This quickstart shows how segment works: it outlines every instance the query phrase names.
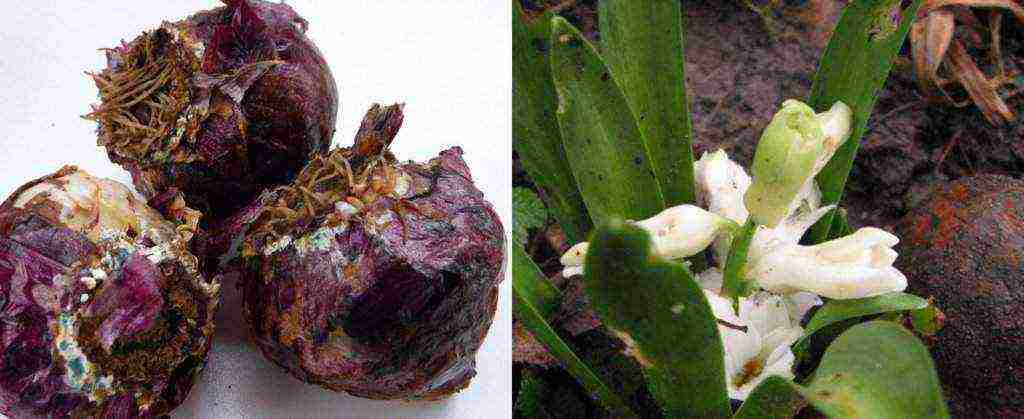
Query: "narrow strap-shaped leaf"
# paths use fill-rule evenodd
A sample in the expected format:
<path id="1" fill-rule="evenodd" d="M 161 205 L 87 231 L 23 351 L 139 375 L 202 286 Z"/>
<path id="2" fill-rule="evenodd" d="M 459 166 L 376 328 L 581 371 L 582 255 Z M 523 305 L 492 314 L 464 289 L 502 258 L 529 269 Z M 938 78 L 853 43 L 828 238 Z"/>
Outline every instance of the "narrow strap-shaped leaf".
<path id="1" fill-rule="evenodd" d="M 597 224 L 616 218 L 640 220 L 652 216 L 665 208 L 665 202 L 650 161 L 645 143 L 624 95 L 595 49 L 576 28 L 559 16 L 552 19 L 552 74 L 559 100 L 557 115 L 568 160 L 592 219 Z"/>
<path id="2" fill-rule="evenodd" d="M 906 37 L 922 0 L 917 0 L 898 14 L 899 26 L 893 26 L 893 10 L 898 10 L 901 0 L 853 0 L 845 9 L 831 37 L 816 74 L 808 104 L 818 112 L 827 111 L 837 100 L 846 103 L 853 111 L 853 128 L 849 139 L 843 144 L 816 178 L 822 193 L 822 205 L 839 203 L 861 139 L 865 131 L 879 91 L 886 81 L 894 59 Z M 834 211 L 831 211 L 818 222 L 811 231 L 810 239 L 814 243 L 819 243 L 828 239 Z"/>
<path id="3" fill-rule="evenodd" d="M 524 168 L 534 183 L 545 191 L 550 211 L 559 222 L 568 239 L 573 243 L 583 241 L 592 227 L 590 219 L 567 160 L 555 114 L 557 100 L 550 72 L 550 44 L 551 14 L 547 13 L 527 22 L 519 1 L 513 1 L 514 8 L 513 25 L 513 127 L 514 147 Z"/>
<path id="4" fill-rule="evenodd" d="M 549 353 L 561 362 L 564 368 L 579 381 L 582 386 L 602 405 L 617 417 L 638 418 L 636 414 L 586 365 L 558 335 L 545 319 L 544 309 L 538 307 L 550 306 L 550 291 L 544 291 L 546 282 L 539 270 L 529 259 L 521 248 L 513 251 L 513 268 L 514 314 L 524 327 L 541 343 L 547 348 Z"/>
<path id="5" fill-rule="evenodd" d="M 742 277 L 743 270 L 747 262 L 749 246 L 757 230 L 757 224 L 753 221 L 753 217 L 749 217 L 750 219 L 744 224 L 743 228 L 734 233 L 725 265 L 721 293 L 733 301 L 733 309 L 738 315 L 739 307 L 739 297 L 749 296 L 753 289 L 753 285 L 749 280 Z"/>
<path id="6" fill-rule="evenodd" d="M 703 292 L 683 264 L 650 260 L 649 237 L 645 231 L 633 225 L 613 222 L 609 227 L 597 227 L 590 243 L 585 265 L 586 292 L 593 307 L 607 327 L 614 331 L 627 346 L 627 350 L 644 368 L 649 388 L 668 418 L 724 418 L 730 415 L 724 372 L 724 354 L 715 319 Z"/>
<path id="7" fill-rule="evenodd" d="M 672 0 L 603 0 L 598 3 L 602 53 L 604 59 L 628 100 L 650 152 L 651 162 L 668 206 L 695 202 L 691 117 L 687 99 L 684 72 L 683 20 L 680 2 Z"/>
<path id="8" fill-rule="evenodd" d="M 777 376 L 769 376 L 760 383 L 750 394 L 733 417 L 735 419 L 786 419 L 793 418 L 799 409 L 803 407 L 806 403 L 790 380 Z"/>
<path id="9" fill-rule="evenodd" d="M 949 417 L 932 359 L 926 347 L 914 335 L 898 324 L 887 321 L 873 321 L 855 325 L 838 337 L 826 351 L 809 385 L 796 387 L 817 409 L 831 418 L 854 418 L 863 419 L 900 418 L 943 419 Z"/>
<path id="10" fill-rule="evenodd" d="M 548 319 L 561 303 L 562 296 L 560 291 L 544 277 L 543 271 L 533 262 L 519 243 L 513 245 L 512 269 L 515 276 L 514 283 L 518 291 L 517 297 L 526 298 L 528 303 L 537 310 L 544 319 Z"/>
<path id="11" fill-rule="evenodd" d="M 847 236 L 853 233 L 854 229 L 849 224 L 847 209 L 837 207 L 833 213 L 833 220 L 832 225 L 829 231 L 828 240 L 831 240 Z"/>
<path id="12" fill-rule="evenodd" d="M 805 328 L 803 336 L 792 345 L 793 351 L 798 359 L 806 358 L 811 348 L 812 337 L 817 333 L 832 333 L 824 339 L 835 337 L 844 324 L 854 319 L 866 316 L 920 309 L 929 306 L 927 301 L 915 295 L 897 292 L 868 298 L 829 301 L 820 308 L 809 321 Z M 840 327 L 840 329 L 836 329 L 831 326 Z"/>
<path id="13" fill-rule="evenodd" d="M 927 300 L 914 295 L 900 292 L 896 292 L 867 298 L 840 300 L 831 300 L 820 308 L 810 320 L 805 328 L 805 335 L 809 335 L 826 326 L 848 319 L 883 313 L 921 309 L 928 306 Z"/>

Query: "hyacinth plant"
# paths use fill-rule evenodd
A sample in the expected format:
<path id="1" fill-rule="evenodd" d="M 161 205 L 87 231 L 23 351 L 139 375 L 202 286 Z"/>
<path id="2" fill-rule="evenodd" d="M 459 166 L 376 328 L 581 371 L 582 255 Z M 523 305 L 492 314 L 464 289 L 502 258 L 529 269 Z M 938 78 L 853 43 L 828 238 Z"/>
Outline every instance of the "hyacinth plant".
<path id="1" fill-rule="evenodd" d="M 720 149 L 694 160 L 683 67 L 682 12 L 678 1 L 640 0 L 603 0 L 599 1 L 600 45 L 592 45 L 570 23 L 554 15 L 527 16 L 514 0 L 514 145 L 524 169 L 546 198 L 547 209 L 574 245 L 561 257 L 564 277 L 582 281 L 591 307 L 642 368 L 650 392 L 666 417 L 793 417 L 806 405 L 829 417 L 948 417 L 932 361 L 920 339 L 899 321 L 905 312 L 922 319 L 935 311 L 926 300 L 903 292 L 908 280 L 894 267 L 896 236 L 874 226 L 851 230 L 838 204 L 876 96 L 906 36 L 920 1 L 903 8 L 894 0 L 855 0 L 846 7 L 821 60 L 808 103 L 788 99 L 763 130 L 749 173 Z M 615 417 L 639 417 L 629 398 L 620 395 L 568 346 L 548 320 L 561 303 L 561 295 L 519 244 L 513 252 L 516 319 Z"/>

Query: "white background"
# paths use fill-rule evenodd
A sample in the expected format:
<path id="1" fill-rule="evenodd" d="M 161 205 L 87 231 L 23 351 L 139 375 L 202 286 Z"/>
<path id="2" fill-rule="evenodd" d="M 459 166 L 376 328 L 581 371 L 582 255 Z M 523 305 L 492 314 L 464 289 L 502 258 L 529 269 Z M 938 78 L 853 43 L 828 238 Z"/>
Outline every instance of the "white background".
<path id="1" fill-rule="evenodd" d="M 461 145 L 476 182 L 503 217 L 507 232 L 511 227 L 511 126 L 511 78 L 510 3 L 505 0 L 354 0 L 336 1 L 292 0 L 287 2 L 309 21 L 309 34 L 324 54 L 338 84 L 341 106 L 335 145 L 349 145 L 362 115 L 372 102 L 406 102 L 406 121 L 392 149 L 400 159 L 426 160 L 448 146 Z M 214 0 L 162 1 L 108 0 L 45 0 L 41 1 L 5 1 L 0 22 L 0 198 L 6 198 L 20 183 L 52 172 L 65 164 L 75 164 L 95 175 L 131 182 L 126 172 L 109 162 L 95 141 L 95 124 L 80 118 L 96 100 L 96 89 L 83 71 L 101 69 L 105 62 L 98 48 L 112 46 L 159 25 L 162 20 L 177 20 L 198 10 L 219 5 Z M 511 315 L 510 280 L 504 281 L 498 315 L 478 357 L 478 374 L 469 389 L 441 403 L 407 403 L 368 401 L 306 385 L 281 372 L 256 352 L 240 329 L 237 302 L 229 286 L 219 318 L 217 336 L 206 372 L 186 403 L 173 414 L 177 418 L 343 418 L 511 418 Z"/>

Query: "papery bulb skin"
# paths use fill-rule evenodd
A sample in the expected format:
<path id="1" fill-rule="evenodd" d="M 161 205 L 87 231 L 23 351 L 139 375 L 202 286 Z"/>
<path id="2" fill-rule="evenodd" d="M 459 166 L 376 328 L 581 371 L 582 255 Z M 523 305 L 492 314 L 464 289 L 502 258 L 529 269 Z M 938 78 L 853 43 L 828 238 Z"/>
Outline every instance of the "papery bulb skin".
<path id="1" fill-rule="evenodd" d="M 386 108 L 374 107 L 368 114 L 352 148 L 338 149 L 306 166 L 292 186 L 280 188 L 261 196 L 262 207 L 245 213 L 252 222 L 242 246 L 244 316 L 254 340 L 266 357 L 303 381 L 366 398 L 417 400 L 441 399 L 467 386 L 475 373 L 475 355 L 494 317 L 504 258 L 503 228 L 498 217 L 473 182 L 459 148 L 448 149 L 427 163 L 397 163 L 387 149 L 403 118 L 401 105 Z"/>
<path id="2" fill-rule="evenodd" d="M 307 23 L 286 4 L 254 0 L 224 0 L 225 6 L 196 14 L 179 22 L 168 23 L 118 47 L 107 49 L 107 69 L 92 75 L 99 90 L 100 102 L 87 117 L 98 122 L 99 145 L 105 146 L 111 160 L 130 171 L 136 188 L 148 199 L 171 190 L 182 191 L 189 206 L 205 213 L 204 224 L 226 218 L 258 196 L 264 189 L 288 183 L 313 156 L 327 152 L 333 134 L 337 111 L 336 85 L 323 57 L 305 34 Z"/>
<path id="3" fill-rule="evenodd" d="M 0 208 L 0 344 L 0 412 L 11 418 L 157 418 L 168 414 L 185 400 L 205 365 L 212 338 L 219 293 L 217 282 L 206 282 L 198 272 L 197 260 L 187 250 L 200 214 L 185 207 L 182 198 L 170 201 L 166 212 L 177 217 L 168 221 L 136 194 L 117 182 L 95 178 L 71 166 L 27 184 L 15 192 Z"/>
<path id="4" fill-rule="evenodd" d="M 934 297 L 934 303 L 945 315 L 945 326 L 937 332 L 931 350 L 953 417 L 1024 417 L 1024 308 L 1024 217 L 1024 181 L 997 175 L 981 175 L 939 185 L 925 203 L 911 212 L 902 222 L 903 244 L 897 264 L 908 276 L 908 291 L 923 297 Z"/>

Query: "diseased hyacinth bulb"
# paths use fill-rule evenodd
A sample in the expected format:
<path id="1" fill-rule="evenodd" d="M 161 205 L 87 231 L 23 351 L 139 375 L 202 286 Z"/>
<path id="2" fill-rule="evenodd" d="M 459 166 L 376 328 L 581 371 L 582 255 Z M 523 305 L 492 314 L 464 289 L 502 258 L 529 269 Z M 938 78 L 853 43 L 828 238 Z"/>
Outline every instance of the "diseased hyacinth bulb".
<path id="1" fill-rule="evenodd" d="M 56 173 L 22 186 L 0 208 L 0 333 L 3 337 L 0 365 L 0 412 L 10 417 L 157 417 L 169 413 L 184 400 L 203 367 L 210 345 L 219 289 L 216 283 L 206 282 L 198 272 L 196 258 L 186 250 L 200 215 L 184 206 L 181 199 L 172 201 L 168 210 L 177 220 L 167 220 L 132 191 L 117 182 L 93 177 L 73 167 L 66 167 Z"/>
<path id="2" fill-rule="evenodd" d="M 384 108 L 375 106 L 366 116 L 353 147 L 337 150 L 308 164 L 293 185 L 270 192 L 259 200 L 264 204 L 240 218 L 253 220 L 241 248 L 246 260 L 243 284 L 244 315 L 252 337 L 266 357 L 303 381 L 367 398 L 384 399 L 428 400 L 443 398 L 467 386 L 475 373 L 475 355 L 494 317 L 504 258 L 503 228 L 493 208 L 474 185 L 459 148 L 448 149 L 427 163 L 398 163 L 387 149 L 403 120 L 401 105 Z"/>
<path id="3" fill-rule="evenodd" d="M 226 6 L 198 13 L 175 23 L 166 23 L 118 47 L 107 49 L 107 68 L 92 76 L 99 90 L 100 102 L 87 117 L 98 122 L 99 144 L 106 147 L 110 159 L 131 172 L 136 188 L 149 199 L 168 191 L 182 191 L 189 206 L 204 212 L 207 223 L 226 218 L 255 198 L 264 189 L 288 183 L 310 159 L 327 151 L 333 134 L 337 110 L 336 85 L 323 57 L 305 33 L 307 23 L 286 4 L 255 0 L 224 0 Z"/>

